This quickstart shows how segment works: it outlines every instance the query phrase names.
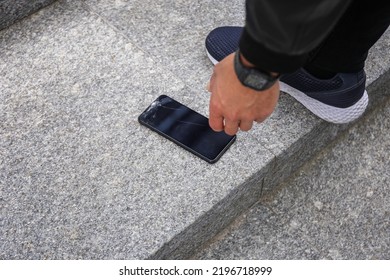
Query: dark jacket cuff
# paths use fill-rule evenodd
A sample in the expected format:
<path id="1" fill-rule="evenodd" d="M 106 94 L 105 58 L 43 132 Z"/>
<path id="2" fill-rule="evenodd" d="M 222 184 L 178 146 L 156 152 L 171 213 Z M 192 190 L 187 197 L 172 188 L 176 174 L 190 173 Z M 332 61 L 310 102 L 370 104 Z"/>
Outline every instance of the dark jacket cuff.
<path id="1" fill-rule="evenodd" d="M 308 54 L 294 55 L 279 53 L 273 51 L 266 48 L 260 43 L 256 42 L 248 33 L 245 28 L 241 37 L 239 46 L 241 54 L 250 62 L 255 65 L 260 69 L 271 72 L 276 72 L 281 74 L 293 72 L 303 66 L 307 60 Z"/>

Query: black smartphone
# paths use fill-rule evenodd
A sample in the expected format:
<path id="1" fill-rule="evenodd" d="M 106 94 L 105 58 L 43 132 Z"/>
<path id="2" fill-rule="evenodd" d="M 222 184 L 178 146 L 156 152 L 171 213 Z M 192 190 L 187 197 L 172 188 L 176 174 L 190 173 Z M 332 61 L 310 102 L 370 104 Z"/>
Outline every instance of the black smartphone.
<path id="1" fill-rule="evenodd" d="M 223 132 L 214 132 L 209 125 L 207 118 L 184 105 L 165 95 L 161 95 L 153 102 L 147 108 L 138 118 L 139 122 L 179 145 L 189 151 L 210 163 L 215 163 L 231 145 L 235 140 L 237 136 L 231 136 Z"/>

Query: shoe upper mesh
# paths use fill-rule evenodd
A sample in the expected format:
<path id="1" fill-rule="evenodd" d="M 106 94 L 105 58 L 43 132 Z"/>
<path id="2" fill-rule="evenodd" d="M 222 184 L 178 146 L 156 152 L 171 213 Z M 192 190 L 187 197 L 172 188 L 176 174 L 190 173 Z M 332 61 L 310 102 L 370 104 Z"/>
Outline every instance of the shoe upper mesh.
<path id="1" fill-rule="evenodd" d="M 332 106 L 339 108 L 346 108 L 351 106 L 360 100 L 365 90 L 365 75 L 363 70 L 357 73 L 338 73 L 334 78 L 325 80 L 318 79 L 312 76 L 302 69 L 299 70 L 291 74 L 282 75 L 280 80 L 289 86 L 303 93 L 308 96 L 326 104 Z"/>
<path id="2" fill-rule="evenodd" d="M 338 76 L 336 76 L 332 79 L 326 80 L 322 80 L 314 79 L 310 76 L 303 72 L 297 71 L 296 73 L 283 75 L 280 80 L 299 90 L 306 93 L 313 92 L 321 92 L 335 90 L 341 87 L 343 83 L 342 79 Z"/>
<path id="3" fill-rule="evenodd" d="M 207 36 L 206 41 L 206 48 L 208 52 L 213 58 L 219 62 L 227 56 L 233 53 L 237 50 L 239 46 L 239 42 L 242 32 L 243 28 L 239 27 L 221 27 L 214 30 Z"/>

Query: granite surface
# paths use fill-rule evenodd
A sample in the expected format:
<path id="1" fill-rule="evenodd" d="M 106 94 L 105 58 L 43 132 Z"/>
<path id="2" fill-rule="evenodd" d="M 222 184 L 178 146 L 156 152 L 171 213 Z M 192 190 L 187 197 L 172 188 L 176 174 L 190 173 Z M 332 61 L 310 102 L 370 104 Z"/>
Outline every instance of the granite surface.
<path id="1" fill-rule="evenodd" d="M 166 94 L 207 116 L 209 94 L 204 89 L 213 68 L 204 52 L 204 38 L 215 26 L 243 24 L 243 0 L 225 1 L 155 1 L 95 0 L 71 1 L 61 0 L 0 32 L 0 212 L 0 259 L 113 259 L 186 258 L 250 207 L 266 192 L 270 191 L 347 127 L 329 125 L 314 117 L 288 96 L 284 95 L 273 116 L 250 133 L 240 133 L 236 142 L 217 164 L 210 165 L 137 123 L 137 117 L 158 95 Z M 374 49 L 369 61 L 370 92 L 382 93 L 383 82 L 378 78 L 389 69 L 388 60 L 375 61 L 385 56 L 390 41 L 388 32 Z"/>
<path id="2" fill-rule="evenodd" d="M 22 18 L 31 14 L 48 5 L 52 3 L 57 0 L 2 0 L 0 3 L 0 30 L 5 28 L 11 25 Z"/>
<path id="3" fill-rule="evenodd" d="M 1 140 L 1 197 L 0 259 L 11 259 L 147 258 L 185 229 L 204 216 L 212 232 L 229 221 L 228 211 L 234 219 L 239 208 L 226 209 L 227 205 L 243 203 L 236 201 L 244 194 L 237 187 L 241 185 L 261 191 L 261 187 L 256 180 L 259 166 L 266 166 L 273 158 L 272 153 L 254 141 L 249 135 L 242 136 L 216 164 L 210 165 L 138 124 L 137 117 L 159 94 L 166 94 L 191 107 L 199 95 L 173 74 L 154 60 L 130 40 L 80 4 L 69 1 L 59 1 L 48 8 L 0 33 L 3 51 L 0 58 Z M 209 236 L 208 230 L 192 235 L 191 247 Z M 244 203 L 255 203 L 254 197 Z M 216 222 L 215 215 L 222 221 Z M 207 219 L 212 213 L 214 219 Z"/>
<path id="4" fill-rule="evenodd" d="M 176 1 L 152 0 L 134 2 L 121 0 L 84 0 L 88 7 L 99 14 L 137 44 L 157 61 L 165 66 L 197 92 L 202 91 L 207 83 L 212 71 L 211 63 L 205 54 L 204 40 L 209 32 L 216 27 L 226 25 L 235 25 L 242 26 L 244 21 L 244 0 L 222 1 L 201 0 L 195 2 L 187 0 Z M 297 140 L 313 130 L 311 129 L 322 122 L 289 96 L 283 95 L 277 108 L 273 114 L 267 121 L 251 130 L 251 135 L 276 155 L 283 154 Z M 382 58 L 387 57 L 390 47 L 390 30 L 383 37 L 380 43 L 376 44 L 370 53 L 366 66 L 368 84 L 370 84 L 389 69 L 389 61 Z M 196 101 L 197 109 L 204 114 L 208 115 L 208 93 L 206 92 Z"/>
<path id="5" fill-rule="evenodd" d="M 204 259 L 372 259 L 390 260 L 390 199 L 388 194 L 390 183 L 390 172 L 388 166 L 388 159 L 390 155 L 390 139 L 387 134 L 390 129 L 390 98 L 366 119 L 350 130 L 330 148 L 324 151 L 312 162 L 304 167 L 295 178 L 262 198 L 260 202 L 245 215 L 240 218 L 238 223 L 200 254 L 196 257 Z"/>

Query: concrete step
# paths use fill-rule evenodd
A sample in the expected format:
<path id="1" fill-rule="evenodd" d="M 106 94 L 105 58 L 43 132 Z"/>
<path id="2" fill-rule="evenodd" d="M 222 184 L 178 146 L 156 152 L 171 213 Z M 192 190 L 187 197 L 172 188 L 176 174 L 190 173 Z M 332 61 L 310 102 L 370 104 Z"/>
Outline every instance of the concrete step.
<path id="1" fill-rule="evenodd" d="M 42 8 L 52 3 L 57 0 L 4 0 L 0 2 L 0 30 L 4 29 L 11 25 L 17 21 L 27 16 L 32 14 Z"/>
<path id="2" fill-rule="evenodd" d="M 207 0 L 195 1 L 139 1 L 97 0 L 69 1 L 61 0 L 0 32 L 0 155 L 0 222 L 0 259 L 108 259 L 189 258 L 203 245 L 259 200 L 261 196 L 271 191 L 348 127 L 328 124 L 315 117 L 287 95 L 282 95 L 279 105 L 271 118 L 248 133 L 240 133 L 236 142 L 216 164 L 210 165 L 138 124 L 137 117 L 158 95 L 166 94 L 207 116 L 209 96 L 204 88 L 213 68 L 205 55 L 204 40 L 210 30 L 221 25 L 243 25 L 244 8 L 242 0 L 212 2 Z M 379 103 L 386 98 L 385 88 L 390 80 L 388 54 L 390 35 L 389 31 L 373 49 L 367 64 L 368 88 L 372 104 Z"/>
<path id="3" fill-rule="evenodd" d="M 390 155 L 390 98 L 378 106 L 374 111 L 345 132 L 332 144 L 296 173 L 295 177 L 261 198 L 259 202 L 246 213 L 240 217 L 226 230 L 206 246 L 195 258 L 200 259 L 303 259 L 390 260 L 390 199 L 389 195 L 390 179 L 389 161 Z"/>

